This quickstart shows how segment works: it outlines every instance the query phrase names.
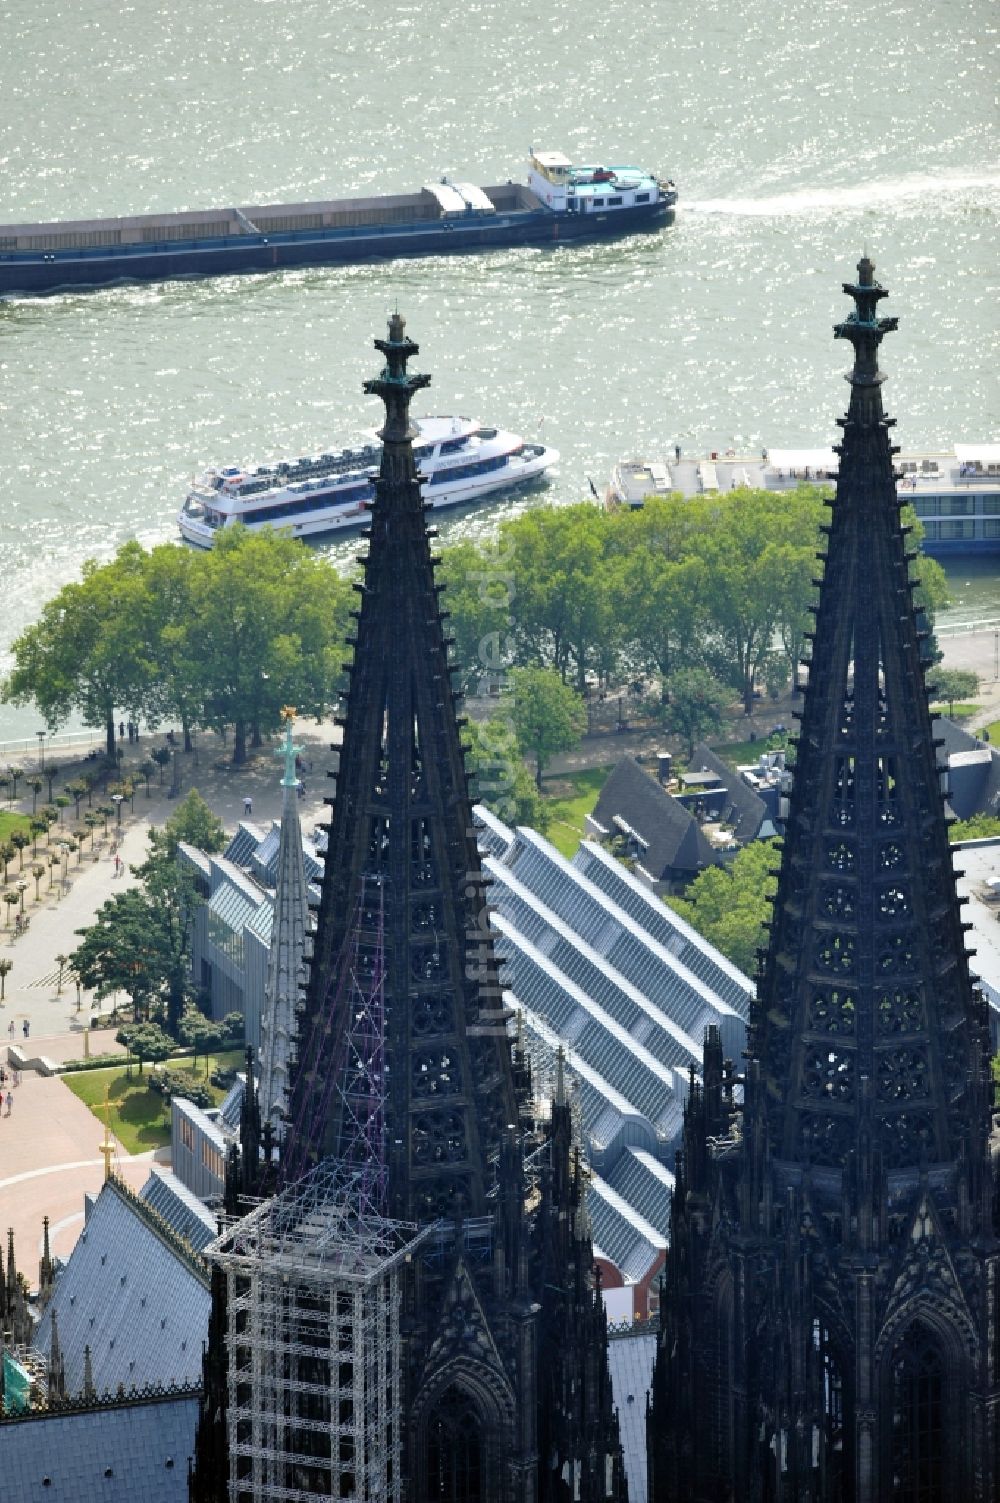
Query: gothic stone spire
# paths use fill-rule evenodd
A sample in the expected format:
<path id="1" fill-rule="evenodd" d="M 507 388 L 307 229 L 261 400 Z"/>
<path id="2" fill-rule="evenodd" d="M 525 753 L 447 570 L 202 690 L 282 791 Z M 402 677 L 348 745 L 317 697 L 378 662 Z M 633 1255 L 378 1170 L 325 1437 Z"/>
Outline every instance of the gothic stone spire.
<path id="1" fill-rule="evenodd" d="M 385 1072 L 366 1061 L 373 1117 L 382 1122 L 389 1214 L 418 1221 L 451 1212 L 456 1199 L 473 1215 L 484 1213 L 503 1131 L 518 1120 L 518 1108 L 470 803 L 442 614 L 412 446 L 410 398 L 430 380 L 406 369 L 417 350 L 398 312 L 390 319 L 387 339 L 375 341 L 386 362 L 380 375 L 364 388 L 384 401 L 383 448 L 361 596 L 312 967 L 296 1050 L 286 1160 L 290 1173 L 347 1149 L 344 1094 L 351 1081 L 349 1012 L 352 988 L 383 987 L 385 1022 Z"/>
<path id="2" fill-rule="evenodd" d="M 741 1124 L 715 1055 L 706 1050 L 705 1086 L 692 1092 L 675 1195 L 649 1430 L 651 1503 L 729 1497 L 737 1503 L 942 1503 L 953 1497 L 988 1503 L 997 1498 L 997 1248 L 991 1206 L 989 1044 L 984 1005 L 970 978 L 924 677 L 926 655 L 896 491 L 889 420 L 882 409 L 878 346 L 897 321 L 876 314 L 884 293 L 866 256 L 845 288 L 855 307 L 834 332 L 854 347 L 850 397 L 824 564 L 769 946 L 763 959 L 752 1016 Z"/>
<path id="3" fill-rule="evenodd" d="M 297 1025 L 297 1009 L 304 976 L 304 958 L 308 925 L 308 894 L 298 807 L 297 751 L 292 734 L 293 708 L 281 711 L 286 731 L 278 754 L 283 761 L 282 812 L 275 897 L 261 1033 L 259 1098 L 262 1121 L 270 1124 L 275 1141 L 280 1142 L 289 1101 L 289 1069 Z"/>
<path id="4" fill-rule="evenodd" d="M 988 1122 L 988 1046 L 983 1005 L 972 988 L 952 867 L 924 675 L 925 660 L 893 474 L 888 420 L 882 414 L 878 346 L 897 320 L 877 317 L 877 302 L 886 295 L 865 257 L 856 282 L 844 285 L 856 308 L 834 331 L 854 347 L 850 407 L 842 426 L 841 462 L 818 608 L 770 946 L 758 991 L 752 1050 L 760 1065 L 761 1091 L 748 1090 L 748 1115 L 763 1112 L 774 1157 L 839 1174 L 852 1150 L 876 1154 L 890 1174 L 915 1176 L 922 1165 L 942 1166 L 954 1194 L 971 1108 L 982 1130 Z"/>

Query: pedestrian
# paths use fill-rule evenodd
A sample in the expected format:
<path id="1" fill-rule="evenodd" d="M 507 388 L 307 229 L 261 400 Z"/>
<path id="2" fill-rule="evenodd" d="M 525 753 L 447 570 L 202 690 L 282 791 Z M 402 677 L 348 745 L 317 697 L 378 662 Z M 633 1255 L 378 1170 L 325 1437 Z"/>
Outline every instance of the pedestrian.
<path id="1" fill-rule="evenodd" d="M 245 796 L 243 801 L 244 807 L 244 814 L 248 816 L 252 814 L 252 798 L 249 796 Z"/>
<path id="2" fill-rule="evenodd" d="M 297 786 L 297 791 L 299 799 L 304 799 L 306 791 L 304 783 L 299 779 Z"/>
<path id="3" fill-rule="evenodd" d="M 26 1017 L 23 1022 L 23 1036 L 25 1040 L 29 1037 L 30 1027 L 30 1022 Z"/>
<path id="4" fill-rule="evenodd" d="M 119 740 L 123 740 L 125 735 L 125 722 L 123 721 L 119 723 Z"/>
<path id="5" fill-rule="evenodd" d="M 12 1092 L 8 1089 L 6 1096 L 6 1114 L 9 1118 L 11 1114 L 13 1102 L 13 1097 Z"/>
<path id="6" fill-rule="evenodd" d="M 15 1023 L 13 1017 L 9 1023 L 8 1031 L 10 1039 L 13 1039 L 15 1032 Z"/>

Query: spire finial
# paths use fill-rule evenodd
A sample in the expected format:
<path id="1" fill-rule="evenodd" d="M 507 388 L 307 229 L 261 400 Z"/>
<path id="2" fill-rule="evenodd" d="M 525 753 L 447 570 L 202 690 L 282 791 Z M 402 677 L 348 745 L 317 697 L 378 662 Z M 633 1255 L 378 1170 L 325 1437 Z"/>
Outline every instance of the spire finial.
<path id="1" fill-rule="evenodd" d="M 843 291 L 854 299 L 855 307 L 845 320 L 834 326 L 835 337 L 849 339 L 854 348 L 855 358 L 853 369 L 846 377 L 854 388 L 878 388 L 885 378 L 878 368 L 878 348 L 885 333 L 895 330 L 899 321 L 894 317 L 882 318 L 877 317 L 877 306 L 880 299 L 888 295 L 887 290 L 874 280 L 874 263 L 865 252 L 857 265 L 858 279 L 856 283 L 843 283 Z"/>
<path id="2" fill-rule="evenodd" d="M 112 1176 L 111 1161 L 115 1151 L 115 1147 L 110 1128 L 110 1091 L 106 1087 L 103 1105 L 104 1109 L 105 1129 L 104 1139 L 98 1150 L 104 1158 L 105 1169 L 104 1178 L 105 1184 Z"/>
<path id="3" fill-rule="evenodd" d="M 284 759 L 284 776 L 282 780 L 282 788 L 296 788 L 298 783 L 296 771 L 296 758 L 302 748 L 293 744 L 292 729 L 296 712 L 295 707 L 285 705 L 279 713 L 285 729 L 284 739 L 280 747 L 276 749 L 276 755 Z"/>

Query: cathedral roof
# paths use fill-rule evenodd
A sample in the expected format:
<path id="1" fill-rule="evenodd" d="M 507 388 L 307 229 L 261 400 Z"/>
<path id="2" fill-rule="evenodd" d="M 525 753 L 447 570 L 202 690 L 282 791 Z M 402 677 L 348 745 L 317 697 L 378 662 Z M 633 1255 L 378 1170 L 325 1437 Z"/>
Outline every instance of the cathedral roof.
<path id="1" fill-rule="evenodd" d="M 216 1219 L 207 1209 L 202 1201 L 167 1168 L 153 1164 L 149 1177 L 139 1193 L 140 1200 L 149 1205 L 177 1235 L 199 1252 L 216 1236 Z"/>
<path id="2" fill-rule="evenodd" d="M 188 1503 L 187 1460 L 193 1450 L 198 1407 L 197 1395 L 187 1392 L 138 1401 L 96 1405 L 68 1412 L 36 1412 L 0 1424 L 0 1482 L 4 1495 L 20 1503 L 51 1503 L 55 1498 L 72 1503 Z"/>
<path id="3" fill-rule="evenodd" d="M 656 1335 L 621 1334 L 612 1336 L 608 1344 L 608 1360 L 619 1424 L 629 1491 L 629 1503 L 647 1503 L 646 1402 L 651 1383 L 656 1344 Z"/>
<path id="4" fill-rule="evenodd" d="M 113 1177 L 104 1183 L 42 1316 L 34 1345 L 44 1352 L 50 1350 L 52 1313 L 56 1313 L 69 1395 L 81 1392 L 84 1386 L 85 1348 L 89 1346 L 94 1387 L 98 1395 L 155 1383 L 198 1383 L 201 1372 L 201 1350 L 207 1329 L 210 1300 L 207 1267 L 157 1210 Z"/>

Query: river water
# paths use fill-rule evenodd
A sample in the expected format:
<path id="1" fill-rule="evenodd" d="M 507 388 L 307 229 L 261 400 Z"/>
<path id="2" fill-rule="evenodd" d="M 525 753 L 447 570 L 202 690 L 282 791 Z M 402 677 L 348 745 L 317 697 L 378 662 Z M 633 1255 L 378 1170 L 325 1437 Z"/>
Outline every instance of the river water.
<path id="1" fill-rule="evenodd" d="M 611 244 L 166 284 L 0 303 L 0 563 L 4 592 L 0 653 L 87 555 L 106 556 L 125 538 L 170 539 L 186 481 L 198 464 L 290 455 L 351 441 L 379 416 L 360 384 L 379 364 L 369 343 L 398 305 L 435 381 L 418 411 L 467 413 L 553 443 L 563 456 L 548 495 L 580 500 L 621 455 L 746 446 L 828 444 L 846 400 L 847 347 L 830 336 L 848 306 L 839 288 L 867 248 L 901 323 L 883 351 L 900 443 L 910 449 L 1000 438 L 998 359 L 998 15 L 994 0 L 900 0 L 861 8 L 842 0 L 482 0 L 194 0 L 0 0 L 0 221 L 77 217 L 411 190 L 446 173 L 485 183 L 523 176 L 528 146 L 560 148 L 579 159 L 639 162 L 676 178 L 682 202 L 672 229 Z M 36 714 L 0 709 L 0 740 L 35 728 Z M 495 511 L 448 525 L 474 530 L 495 522 Z M 991 570 L 981 584 L 1000 603 Z"/>

